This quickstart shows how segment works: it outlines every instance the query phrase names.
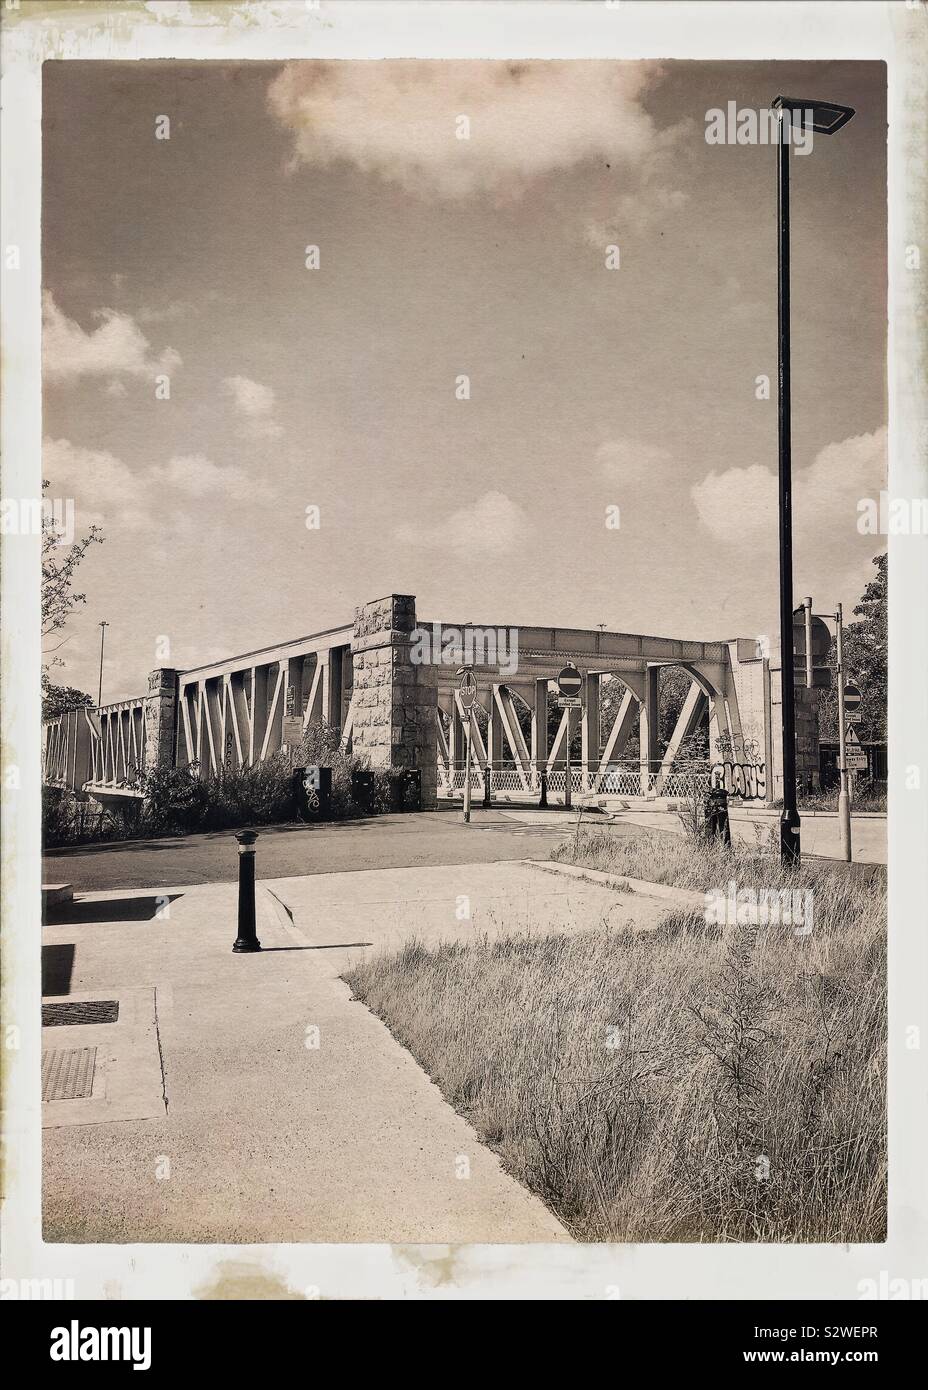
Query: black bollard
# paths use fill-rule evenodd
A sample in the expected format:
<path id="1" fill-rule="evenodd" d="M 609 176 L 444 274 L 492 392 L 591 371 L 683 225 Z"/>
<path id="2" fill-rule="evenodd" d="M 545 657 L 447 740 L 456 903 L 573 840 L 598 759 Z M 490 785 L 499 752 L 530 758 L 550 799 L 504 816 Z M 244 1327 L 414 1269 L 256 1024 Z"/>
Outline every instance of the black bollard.
<path id="1" fill-rule="evenodd" d="M 491 809 L 492 770 L 488 762 L 484 770 L 484 781 L 483 804 L 484 809 Z"/>
<path id="2" fill-rule="evenodd" d="M 255 952 L 261 950 L 261 945 L 256 935 L 255 895 L 255 843 L 258 837 L 256 832 L 246 830 L 236 834 L 239 851 L 238 935 L 232 948 L 235 953 Z"/>
<path id="3" fill-rule="evenodd" d="M 547 789 L 547 771 L 543 769 L 540 773 L 540 793 L 539 808 L 544 809 L 548 808 Z"/>

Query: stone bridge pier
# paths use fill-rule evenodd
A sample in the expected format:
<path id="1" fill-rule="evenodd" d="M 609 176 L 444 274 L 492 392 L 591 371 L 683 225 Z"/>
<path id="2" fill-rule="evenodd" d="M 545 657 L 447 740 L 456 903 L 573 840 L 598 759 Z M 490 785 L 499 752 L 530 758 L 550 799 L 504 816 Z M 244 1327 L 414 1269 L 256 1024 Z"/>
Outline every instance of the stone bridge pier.
<path id="1" fill-rule="evenodd" d="M 423 809 L 431 809 L 437 805 L 437 744 L 438 672 L 433 666 L 412 663 L 412 634 L 416 626 L 416 604 L 414 595 L 390 595 L 357 608 L 351 642 L 353 681 L 351 738 L 354 754 L 368 757 L 372 768 L 417 768 L 420 772 Z"/>

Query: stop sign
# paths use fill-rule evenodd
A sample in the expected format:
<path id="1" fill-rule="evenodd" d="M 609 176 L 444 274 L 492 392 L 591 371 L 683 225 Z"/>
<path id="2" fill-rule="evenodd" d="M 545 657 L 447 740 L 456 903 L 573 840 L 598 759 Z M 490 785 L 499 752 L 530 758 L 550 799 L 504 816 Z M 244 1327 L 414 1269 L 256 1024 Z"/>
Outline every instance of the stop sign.
<path id="1" fill-rule="evenodd" d="M 852 683 L 845 684 L 844 695 L 844 704 L 846 710 L 856 710 L 862 702 L 862 695 L 860 689 Z"/>
<path id="2" fill-rule="evenodd" d="M 465 671 L 461 677 L 459 685 L 459 695 L 461 706 L 465 711 L 469 711 L 474 705 L 477 693 L 477 683 L 472 671 Z"/>
<path id="3" fill-rule="evenodd" d="M 562 696 L 578 696 L 582 686 L 582 678 L 578 669 L 572 665 L 566 665 L 559 673 L 557 677 L 557 683 Z"/>

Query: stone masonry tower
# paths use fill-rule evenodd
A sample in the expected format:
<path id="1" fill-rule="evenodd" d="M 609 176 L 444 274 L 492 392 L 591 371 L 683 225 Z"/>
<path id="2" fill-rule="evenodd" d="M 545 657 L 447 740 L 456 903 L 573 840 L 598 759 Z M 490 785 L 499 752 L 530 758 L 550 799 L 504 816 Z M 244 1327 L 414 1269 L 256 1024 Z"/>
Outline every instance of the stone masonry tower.
<path id="1" fill-rule="evenodd" d="M 416 626 L 415 596 L 394 594 L 366 604 L 356 610 L 351 646 L 353 662 L 353 707 L 352 745 L 355 753 L 368 758 L 373 768 L 417 768 L 421 771 L 422 809 L 433 809 L 437 801 L 437 729 L 438 683 L 436 668 L 414 664 L 411 658 L 411 635 Z"/>

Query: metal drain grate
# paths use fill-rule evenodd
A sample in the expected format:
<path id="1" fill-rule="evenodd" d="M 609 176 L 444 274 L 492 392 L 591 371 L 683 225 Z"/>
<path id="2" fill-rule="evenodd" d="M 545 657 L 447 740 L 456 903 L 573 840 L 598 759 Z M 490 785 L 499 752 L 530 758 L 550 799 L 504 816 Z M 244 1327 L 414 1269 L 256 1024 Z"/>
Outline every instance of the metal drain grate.
<path id="1" fill-rule="evenodd" d="M 77 1049 L 52 1049 L 45 1052 L 42 1058 L 42 1102 L 91 1097 L 96 1051 L 96 1047 Z"/>
<path id="2" fill-rule="evenodd" d="M 89 1024 L 105 1024 L 118 1022 L 119 1004 L 115 999 L 101 1001 L 78 1001 L 42 1004 L 42 1027 Z"/>

